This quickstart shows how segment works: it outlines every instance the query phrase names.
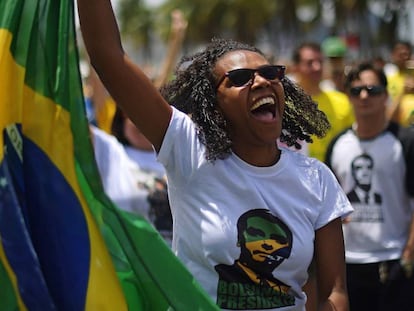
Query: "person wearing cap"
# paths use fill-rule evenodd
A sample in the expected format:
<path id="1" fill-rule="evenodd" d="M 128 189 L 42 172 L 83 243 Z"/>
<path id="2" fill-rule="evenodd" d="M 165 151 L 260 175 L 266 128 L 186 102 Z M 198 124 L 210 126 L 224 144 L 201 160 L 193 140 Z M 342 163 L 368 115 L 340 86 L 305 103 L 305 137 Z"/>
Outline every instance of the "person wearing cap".
<path id="1" fill-rule="evenodd" d="M 346 64 L 345 62 L 346 58 L 347 48 L 346 44 L 342 38 L 335 36 L 330 37 L 322 41 L 321 48 L 324 55 L 327 59 L 327 78 L 321 82 L 321 89 L 331 89 L 343 92 L 345 91 L 344 86 L 345 72 Z"/>
<path id="2" fill-rule="evenodd" d="M 338 133 L 352 124 L 354 119 L 351 106 L 349 100 L 345 94 L 336 90 L 327 90 L 321 88 L 321 82 L 323 77 L 324 63 L 325 59 L 320 45 L 313 42 L 304 42 L 294 50 L 292 60 L 295 74 L 294 78 L 299 85 L 306 91 L 318 105 L 318 108 L 326 114 L 331 125 L 330 129 L 325 137 L 321 138 L 313 136 L 313 142 L 307 146 L 309 156 L 316 158 L 322 161 L 324 160 L 327 146 L 333 137 L 337 135 Z"/>

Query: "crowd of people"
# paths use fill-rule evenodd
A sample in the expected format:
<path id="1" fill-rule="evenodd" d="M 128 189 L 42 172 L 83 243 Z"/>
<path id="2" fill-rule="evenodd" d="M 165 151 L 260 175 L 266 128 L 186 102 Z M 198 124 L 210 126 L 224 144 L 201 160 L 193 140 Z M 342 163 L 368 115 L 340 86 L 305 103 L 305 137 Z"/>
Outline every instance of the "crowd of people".
<path id="1" fill-rule="evenodd" d="M 225 310 L 392 310 L 414 310 L 414 301 L 410 296 L 414 291 L 414 62 L 411 43 L 400 41 L 395 43 L 388 62 L 379 64 L 376 59 L 348 61 L 346 45 L 338 36 L 323 42 L 300 42 L 294 50 L 290 67 L 272 62 L 256 47 L 228 39 L 213 39 L 203 50 L 180 58 L 174 73 L 163 74 L 163 83 L 158 83 L 130 60 L 123 50 L 115 17 L 108 1 L 78 0 L 81 30 L 91 63 L 98 74 L 88 103 L 96 111 L 91 121 L 91 137 L 105 192 L 121 208 L 141 215 L 155 226 L 175 253 L 219 307 Z M 167 73 L 178 52 L 175 44 L 175 54 L 169 56 Z M 103 117 L 99 111 L 111 111 Z"/>

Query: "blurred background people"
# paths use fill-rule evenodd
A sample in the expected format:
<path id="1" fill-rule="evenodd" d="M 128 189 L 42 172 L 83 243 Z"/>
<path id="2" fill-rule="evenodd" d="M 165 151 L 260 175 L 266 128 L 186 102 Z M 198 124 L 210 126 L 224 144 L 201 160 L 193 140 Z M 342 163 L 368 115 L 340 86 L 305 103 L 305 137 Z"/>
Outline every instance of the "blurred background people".
<path id="1" fill-rule="evenodd" d="M 397 41 L 393 46 L 391 54 L 391 59 L 392 63 L 386 66 L 388 83 L 388 90 L 391 100 L 387 113 L 388 117 L 394 121 L 406 126 L 414 122 L 414 61 L 412 58 L 412 47 L 410 43 L 406 41 Z M 394 69 L 390 71 L 390 67 Z"/>
<path id="2" fill-rule="evenodd" d="M 142 170 L 159 178 L 165 178 L 165 171 L 163 166 L 157 161 L 155 152 L 150 142 L 123 112 L 117 107 L 113 120 L 111 128 L 111 132 L 124 147 L 126 152 L 130 159 L 134 161 L 140 168 Z"/>
<path id="3" fill-rule="evenodd" d="M 142 133 L 122 111 L 121 109 L 117 108 L 113 120 L 112 129 L 112 133 L 122 145 L 129 159 L 133 161 L 146 175 L 150 177 L 150 183 L 147 183 L 148 193 L 148 202 L 150 203 L 149 218 L 159 232 L 170 245 L 172 240 L 172 217 L 168 200 L 167 183 L 164 167 L 157 161 L 157 157 L 152 145 Z"/>
<path id="4" fill-rule="evenodd" d="M 393 43 L 390 54 L 390 61 L 384 65 L 384 71 L 387 77 L 388 83 L 388 91 L 391 97 L 395 97 L 399 93 L 402 91 L 402 87 L 405 73 L 406 62 L 411 59 L 412 52 L 412 48 L 410 43 L 406 41 L 398 40 Z"/>
<path id="5" fill-rule="evenodd" d="M 147 198 L 149 192 L 149 188 L 148 184 L 152 184 L 151 176 L 140 170 L 139 166 L 130 159 L 126 153 L 123 146 L 118 141 L 115 137 L 93 125 L 90 125 L 91 138 L 94 148 L 95 158 L 100 175 L 103 187 L 105 192 L 112 201 L 121 209 L 138 214 L 142 216 L 149 221 L 150 219 L 150 205 Z"/>
<path id="6" fill-rule="evenodd" d="M 325 157 L 326 148 L 331 139 L 341 131 L 352 124 L 353 118 L 351 107 L 348 99 L 345 94 L 336 90 L 322 90 L 320 84 L 323 78 L 324 64 L 324 56 L 319 44 L 312 42 L 305 42 L 298 46 L 293 53 L 294 79 L 312 98 L 318 104 L 318 108 L 326 114 L 332 127 L 324 138 L 313 137 L 313 142 L 307 146 L 309 155 L 323 161 Z"/>
<path id="7" fill-rule="evenodd" d="M 156 228 L 169 246 L 171 246 L 172 236 L 172 218 L 169 206 L 165 174 L 163 166 L 157 162 L 156 155 L 150 143 L 117 106 L 104 87 L 94 70 L 91 69 L 85 84 L 85 101 L 90 127 L 91 138 L 94 148 L 95 158 L 105 192 L 108 196 L 119 208 L 142 216 Z"/>
<path id="8" fill-rule="evenodd" d="M 336 90 L 344 93 L 344 86 L 346 67 L 346 59 L 347 47 L 345 41 L 341 38 L 337 36 L 331 36 L 323 40 L 321 44 L 321 48 L 323 53 L 326 58 L 326 68 L 325 72 L 326 76 L 321 82 L 321 88 L 325 90 Z"/>

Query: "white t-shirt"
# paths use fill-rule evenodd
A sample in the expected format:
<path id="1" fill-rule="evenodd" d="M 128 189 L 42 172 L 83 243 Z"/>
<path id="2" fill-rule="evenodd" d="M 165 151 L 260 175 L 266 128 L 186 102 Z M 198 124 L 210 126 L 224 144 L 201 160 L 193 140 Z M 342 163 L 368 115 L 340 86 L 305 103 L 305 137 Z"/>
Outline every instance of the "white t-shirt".
<path id="1" fill-rule="evenodd" d="M 139 214 L 148 220 L 149 218 L 149 202 L 147 201 L 148 191 L 145 184 L 151 182 L 152 176 L 148 176 L 148 174 L 142 171 L 127 155 L 123 147 L 114 136 L 110 135 L 94 126 L 90 126 L 93 136 L 94 154 L 105 192 L 114 203 L 121 209 Z"/>
<path id="2" fill-rule="evenodd" d="M 130 159 L 137 163 L 141 170 L 154 174 L 157 178 L 163 178 L 165 175 L 165 170 L 163 166 L 157 159 L 155 151 L 151 150 L 150 151 L 146 150 L 142 150 L 135 148 L 131 146 L 125 146 L 126 152 Z"/>
<path id="3" fill-rule="evenodd" d="M 329 164 L 337 176 L 355 211 L 349 218 L 350 222 L 343 224 L 347 263 L 372 263 L 400 258 L 408 236 L 412 213 L 410 198 L 407 192 L 405 183 L 406 173 L 406 167 L 402 144 L 389 129 L 373 139 L 369 140 L 360 140 L 352 129 L 345 131 L 333 141 L 333 147 L 328 154 Z M 359 188 L 356 183 L 366 184 Z M 354 173 L 351 171 L 354 166 Z"/>
<path id="4" fill-rule="evenodd" d="M 189 117 L 174 108 L 173 116 L 159 153 L 159 161 L 165 165 L 169 182 L 169 195 L 174 222 L 173 233 L 173 250 L 206 291 L 222 309 L 243 310 L 304 310 L 306 298 L 301 289 L 308 277 L 307 269 L 313 255 L 314 232 L 336 218 L 347 215 L 352 209 L 345 195 L 331 172 L 323 163 L 284 148 L 278 163 L 270 167 L 254 167 L 232 154 L 229 158 L 212 163 L 205 160 L 205 147 L 198 139 L 195 126 Z M 244 273 L 240 263 L 253 255 L 254 260 L 250 268 L 255 271 Z M 249 276 L 261 275 L 262 285 L 255 283 Z M 246 224 L 240 221 L 246 217 Z M 265 259 L 264 252 L 270 254 Z"/>

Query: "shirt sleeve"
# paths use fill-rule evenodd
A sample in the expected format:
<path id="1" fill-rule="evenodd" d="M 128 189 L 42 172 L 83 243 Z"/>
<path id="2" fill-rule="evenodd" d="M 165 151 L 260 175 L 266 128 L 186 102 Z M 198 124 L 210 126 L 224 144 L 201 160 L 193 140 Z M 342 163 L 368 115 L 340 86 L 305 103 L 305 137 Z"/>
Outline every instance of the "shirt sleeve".
<path id="1" fill-rule="evenodd" d="M 158 157 L 159 162 L 163 164 L 166 170 L 168 180 L 174 181 L 174 184 L 178 186 L 183 183 L 185 184 L 190 178 L 195 169 L 197 168 L 204 159 L 204 151 L 205 149 L 198 138 L 196 128 L 194 122 L 185 114 L 174 107 L 173 108 L 173 114 L 161 147 L 157 157 Z"/>

